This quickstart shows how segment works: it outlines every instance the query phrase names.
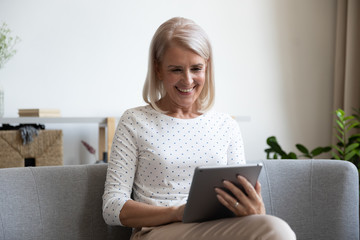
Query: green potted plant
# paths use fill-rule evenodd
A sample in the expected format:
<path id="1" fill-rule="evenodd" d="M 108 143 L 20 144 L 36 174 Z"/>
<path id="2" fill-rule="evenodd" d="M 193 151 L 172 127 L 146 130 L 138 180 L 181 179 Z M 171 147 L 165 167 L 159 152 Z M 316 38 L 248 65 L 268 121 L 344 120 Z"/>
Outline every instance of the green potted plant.
<path id="1" fill-rule="evenodd" d="M 354 114 L 347 117 L 342 109 L 339 109 L 335 111 L 336 118 L 335 121 L 336 122 L 335 129 L 335 136 L 338 140 L 337 144 L 330 146 L 322 147 L 318 147 L 310 151 L 302 144 L 296 144 L 296 148 L 300 151 L 301 155 L 297 155 L 296 153 L 292 152 L 287 153 L 282 149 L 275 136 L 272 136 L 267 139 L 267 143 L 269 147 L 265 151 L 267 155 L 267 159 L 289 159 L 308 158 L 312 159 L 321 154 L 327 152 L 332 151 L 332 155 L 334 159 L 350 161 L 358 167 L 359 170 L 360 166 L 360 134 L 355 133 L 351 133 L 351 130 L 358 128 L 360 128 L 360 109 L 354 109 Z"/>
<path id="2" fill-rule="evenodd" d="M 336 118 L 335 121 L 335 130 L 334 134 L 338 141 L 335 145 L 324 147 L 318 147 L 310 151 L 304 146 L 300 144 L 296 144 L 296 148 L 300 151 L 302 155 L 298 155 L 293 152 L 287 153 L 282 149 L 277 140 L 276 137 L 272 136 L 267 139 L 268 148 L 265 151 L 267 155 L 267 159 L 297 159 L 300 157 L 310 158 L 312 159 L 321 154 L 327 152 L 332 151 L 332 155 L 333 159 L 342 160 L 348 161 L 353 163 L 357 168 L 360 175 L 360 134 L 353 130 L 360 128 L 360 109 L 354 109 L 354 113 L 347 117 L 342 109 L 339 109 L 335 111 Z"/>
<path id="3" fill-rule="evenodd" d="M 13 37 L 11 35 L 11 31 L 8 27 L 6 23 L 3 23 L 0 27 L 0 69 L 4 67 L 5 63 L 16 54 L 15 46 L 20 40 L 19 36 Z M 4 90 L 2 85 L 0 81 L 0 117 L 3 117 L 4 113 Z"/>
<path id="4" fill-rule="evenodd" d="M 340 160 L 344 160 L 352 162 L 359 170 L 360 166 L 360 134 L 355 133 L 351 133 L 352 130 L 356 128 L 360 128 L 360 110 L 355 110 L 354 108 L 355 113 L 349 116 L 345 116 L 345 112 L 341 109 L 335 110 L 336 118 L 336 123 L 335 127 L 336 131 L 335 135 L 339 142 L 335 145 L 333 145 L 333 153 L 332 151 L 333 158 Z"/>
<path id="5" fill-rule="evenodd" d="M 299 155 L 293 152 L 286 153 L 281 147 L 278 142 L 275 136 L 272 136 L 267 139 L 267 143 L 269 147 L 269 148 L 265 149 L 265 151 L 267 155 L 267 159 L 292 159 L 307 158 L 312 159 L 321 154 L 324 153 L 331 151 L 332 148 L 330 146 L 322 147 L 318 147 L 310 151 L 304 145 L 300 144 L 295 144 L 296 148 L 300 151 Z"/>

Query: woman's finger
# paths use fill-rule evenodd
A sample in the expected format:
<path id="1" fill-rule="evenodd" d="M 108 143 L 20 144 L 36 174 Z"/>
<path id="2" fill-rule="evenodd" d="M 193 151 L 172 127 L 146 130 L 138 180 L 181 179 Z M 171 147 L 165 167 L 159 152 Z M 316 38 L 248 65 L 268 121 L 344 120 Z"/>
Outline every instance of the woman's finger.
<path id="1" fill-rule="evenodd" d="M 254 188 L 250 182 L 244 177 L 239 175 L 238 177 L 237 175 L 237 178 L 240 184 L 244 189 L 247 195 L 251 197 L 252 197 L 257 194 Z"/>
<path id="2" fill-rule="evenodd" d="M 224 182 L 224 186 L 234 194 L 235 198 L 234 197 L 223 190 L 219 188 L 215 189 L 216 193 L 218 193 L 217 197 L 220 202 L 237 216 L 243 216 L 248 215 L 249 212 L 253 212 L 254 211 L 249 211 L 248 206 L 251 206 L 251 203 L 247 196 L 243 193 L 243 191 L 236 186 L 230 182 L 225 180 Z"/>
<path id="3" fill-rule="evenodd" d="M 246 197 L 245 193 L 238 187 L 231 182 L 226 180 L 224 182 L 223 180 L 224 187 L 228 189 L 236 198 L 236 199 L 240 200 L 245 198 L 243 197 Z"/>
<path id="4" fill-rule="evenodd" d="M 216 195 L 220 203 L 223 205 L 231 211 L 237 216 L 241 216 L 242 215 L 241 212 L 243 208 L 243 207 L 239 202 L 232 198 L 227 198 L 226 195 L 223 195 L 220 193 Z"/>
<path id="5" fill-rule="evenodd" d="M 234 203 L 238 201 L 238 200 L 233 197 L 227 193 L 223 190 L 219 188 L 215 188 L 215 192 L 224 199 L 225 202 L 229 205 L 231 205 L 231 203 Z"/>
<path id="6" fill-rule="evenodd" d="M 265 209 L 262 198 L 261 193 L 261 186 L 259 182 L 256 183 L 255 188 L 243 177 L 238 177 L 239 183 L 243 186 L 244 190 L 239 189 L 236 185 L 230 182 L 225 180 L 223 183 L 225 188 L 229 190 L 233 195 L 230 194 L 219 188 L 215 189 L 219 201 L 226 207 L 233 212 L 238 216 L 244 216 L 254 214 L 265 214 Z"/>
<path id="7" fill-rule="evenodd" d="M 255 189 L 258 195 L 261 197 L 261 185 L 259 181 L 257 181 L 255 187 Z"/>

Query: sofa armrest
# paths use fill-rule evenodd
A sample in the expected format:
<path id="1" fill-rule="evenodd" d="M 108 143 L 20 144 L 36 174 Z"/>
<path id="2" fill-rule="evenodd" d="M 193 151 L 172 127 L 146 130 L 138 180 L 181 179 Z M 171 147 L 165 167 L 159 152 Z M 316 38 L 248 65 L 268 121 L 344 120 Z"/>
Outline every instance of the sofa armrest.
<path id="1" fill-rule="evenodd" d="M 359 187 L 358 170 L 353 164 L 345 161 L 329 160 L 265 160 L 263 163 L 264 167 L 259 179 L 262 187 L 262 194 L 268 214 L 277 216 L 285 220 L 293 229 L 297 235 L 297 239 L 359 239 Z"/>

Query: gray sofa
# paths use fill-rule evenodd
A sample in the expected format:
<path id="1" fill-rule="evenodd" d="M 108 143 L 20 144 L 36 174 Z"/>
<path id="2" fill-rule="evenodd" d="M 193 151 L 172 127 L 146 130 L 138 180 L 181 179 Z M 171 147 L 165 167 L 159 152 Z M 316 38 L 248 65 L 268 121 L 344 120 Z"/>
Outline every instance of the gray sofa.
<path id="1" fill-rule="evenodd" d="M 32 239 L 36 240 L 63 239 L 69 240 L 76 239 L 113 239 L 122 240 L 129 239 L 132 229 L 121 227 L 107 226 L 104 222 L 102 216 L 102 196 L 106 170 L 106 165 L 82 165 L 78 166 L 46 167 L 0 169 L 0 239 Z M 359 239 L 359 201 L 358 172 L 354 165 L 344 161 L 326 160 L 264 160 L 264 166 L 260 178 L 263 196 L 268 214 L 276 215 L 286 220 L 297 234 L 298 239 L 325 240 L 335 239 L 340 240 Z"/>

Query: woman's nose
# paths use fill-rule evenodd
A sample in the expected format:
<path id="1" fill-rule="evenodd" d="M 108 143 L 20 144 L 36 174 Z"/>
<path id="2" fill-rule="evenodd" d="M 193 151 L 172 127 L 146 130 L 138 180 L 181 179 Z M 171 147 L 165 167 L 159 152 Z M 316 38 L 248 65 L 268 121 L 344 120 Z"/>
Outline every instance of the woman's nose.
<path id="1" fill-rule="evenodd" d="M 184 75 L 183 79 L 184 77 L 184 82 L 187 84 L 191 85 L 193 83 L 193 79 L 190 71 L 186 71 L 185 70 Z"/>

